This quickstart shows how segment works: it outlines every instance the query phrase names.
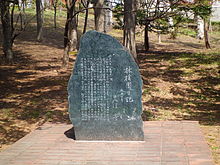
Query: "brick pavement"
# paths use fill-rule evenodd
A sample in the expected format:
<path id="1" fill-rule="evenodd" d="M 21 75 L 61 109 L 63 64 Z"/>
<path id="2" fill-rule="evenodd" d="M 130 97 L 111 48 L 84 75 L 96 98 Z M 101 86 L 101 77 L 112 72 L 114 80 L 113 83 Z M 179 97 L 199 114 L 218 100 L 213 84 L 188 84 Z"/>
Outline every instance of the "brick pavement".
<path id="1" fill-rule="evenodd" d="M 200 130 L 198 122 L 188 121 L 149 121 L 144 123 L 145 142 L 79 142 L 67 137 L 64 132 L 70 129 L 73 125 L 59 124 L 45 124 L 38 129 L 29 134 L 4 151 L 0 152 L 0 165 L 213 165 L 211 155 L 208 147 Z"/>

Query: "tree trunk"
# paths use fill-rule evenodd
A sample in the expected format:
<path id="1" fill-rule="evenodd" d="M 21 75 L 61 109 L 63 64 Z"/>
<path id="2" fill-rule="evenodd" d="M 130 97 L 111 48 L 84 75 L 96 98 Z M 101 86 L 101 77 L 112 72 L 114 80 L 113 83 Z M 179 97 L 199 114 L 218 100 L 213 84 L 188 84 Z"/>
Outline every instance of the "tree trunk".
<path id="1" fill-rule="evenodd" d="M 205 45 L 207 49 L 211 49 L 210 42 L 209 44 L 208 30 L 208 21 L 204 19 L 204 33 Z"/>
<path id="2" fill-rule="evenodd" d="M 101 32 L 105 32 L 105 10 L 101 8 L 105 7 L 104 6 L 104 0 L 95 0 L 94 4 L 94 8 L 95 24 L 95 30 Z"/>
<path id="3" fill-rule="evenodd" d="M 22 31 L 25 26 L 26 22 L 26 15 L 25 10 L 26 4 L 26 0 L 22 0 L 22 2 L 20 8 L 20 30 Z"/>
<path id="4" fill-rule="evenodd" d="M 65 25 L 64 38 L 64 50 L 63 61 L 62 66 L 64 67 L 68 67 L 69 59 L 69 53 L 70 51 L 78 49 L 78 36 L 77 27 L 76 14 L 74 17 L 75 11 L 75 0 L 67 0 L 67 20 Z"/>
<path id="5" fill-rule="evenodd" d="M 64 52 L 62 62 L 62 66 L 63 68 L 67 68 L 68 67 L 69 59 L 69 46 L 67 46 L 64 48 Z"/>
<path id="6" fill-rule="evenodd" d="M 157 32 L 158 38 L 158 43 L 161 44 L 162 43 L 161 40 L 161 32 L 159 31 Z"/>
<path id="7" fill-rule="evenodd" d="M 135 59 L 137 58 L 136 48 L 135 35 L 135 29 L 136 25 L 135 18 L 135 14 L 134 10 L 136 10 L 136 0 L 127 0 L 125 1 L 124 2 L 124 32 L 123 37 L 124 35 L 123 43 L 125 47 L 129 50 Z"/>
<path id="8" fill-rule="evenodd" d="M 36 0 L 36 7 L 37 21 L 37 40 L 40 41 L 42 40 L 43 24 L 43 7 L 42 0 Z"/>
<path id="9" fill-rule="evenodd" d="M 213 31 L 212 26 L 212 22 L 210 18 L 209 21 L 208 29 L 212 34 Z"/>
<path id="10" fill-rule="evenodd" d="M 174 25 L 173 17 L 169 17 L 168 20 L 168 21 L 170 28 L 169 30 L 170 34 L 170 39 L 176 39 L 177 35 L 177 27 L 175 26 Z"/>
<path id="11" fill-rule="evenodd" d="M 75 6 L 70 9 L 69 17 L 70 21 L 68 21 L 68 40 L 70 48 L 70 51 L 78 49 L 78 39 L 77 24 L 77 16 L 73 17 L 73 16 L 75 13 Z"/>
<path id="12" fill-rule="evenodd" d="M 204 29 L 205 25 L 204 26 L 204 21 L 200 16 L 196 16 L 197 22 L 197 38 L 201 40 L 204 38 L 204 31 L 205 33 Z"/>
<path id="13" fill-rule="evenodd" d="M 145 30 L 144 41 L 145 50 L 148 51 L 149 49 L 149 26 L 148 22 L 145 26 Z"/>
<path id="14" fill-rule="evenodd" d="M 1 15 L 2 26 L 3 34 L 3 51 L 6 59 L 10 64 L 13 60 L 12 43 L 12 31 L 11 27 L 10 10 L 10 5 L 9 7 L 10 3 L 7 1 L 0 1 Z"/>
<path id="15" fill-rule="evenodd" d="M 85 13 L 86 11 L 85 16 L 84 25 L 83 34 L 86 32 L 88 19 L 89 10 L 87 9 L 86 9 Z M 89 0 L 88 0 L 86 6 L 88 9 L 89 4 Z"/>
<path id="16" fill-rule="evenodd" d="M 10 23 L 11 26 L 11 36 L 15 35 L 13 34 L 14 32 L 14 15 L 15 3 L 13 3 L 11 11 L 11 16 L 10 14 L 11 18 L 10 17 L 11 25 Z M 13 40 L 12 43 L 13 45 Z"/>
<path id="17" fill-rule="evenodd" d="M 111 1 L 105 1 L 105 5 L 108 9 L 105 10 L 105 23 L 104 27 L 106 32 L 110 31 L 110 30 L 112 27 L 112 15 L 113 17 L 112 12 L 111 10 L 108 10 L 113 8 L 112 7 Z"/>
<path id="18" fill-rule="evenodd" d="M 54 26 L 55 30 L 57 26 L 56 24 L 57 12 L 57 7 L 55 3 L 54 8 Z"/>

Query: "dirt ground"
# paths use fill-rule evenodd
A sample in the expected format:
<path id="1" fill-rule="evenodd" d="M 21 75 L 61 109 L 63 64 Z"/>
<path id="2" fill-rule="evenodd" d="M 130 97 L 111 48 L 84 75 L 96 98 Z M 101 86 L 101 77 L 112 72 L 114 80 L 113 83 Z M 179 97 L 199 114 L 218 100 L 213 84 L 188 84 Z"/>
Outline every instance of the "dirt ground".
<path id="1" fill-rule="evenodd" d="M 157 43 L 157 38 L 156 34 L 150 33 L 151 44 L 151 48 L 149 52 L 143 50 L 141 33 L 137 36 L 138 48 L 138 58 L 140 70 L 143 80 L 143 120 L 198 120 L 204 133 L 213 155 L 216 164 L 220 164 L 220 75 L 219 71 L 220 51 L 220 35 L 212 35 L 212 41 L 213 50 L 204 50 L 203 41 L 187 36 L 181 35 L 176 40 L 172 40 L 166 35 L 162 35 L 162 43 Z M 63 30 L 60 26 L 58 29 L 45 28 L 44 37 L 43 42 L 36 42 L 35 29 L 30 29 L 23 34 L 19 36 L 15 42 L 14 49 L 15 60 L 13 65 L 8 65 L 4 62 L 2 48 L 0 51 L 0 116 L 0 146 L 1 150 L 6 148 L 45 122 L 64 123 L 70 123 L 68 115 L 67 88 L 67 84 L 77 55 L 71 55 L 69 66 L 67 70 L 61 69 L 61 63 L 63 52 Z M 118 39 L 122 39 L 122 31 L 115 30 L 109 33 L 113 35 Z"/>

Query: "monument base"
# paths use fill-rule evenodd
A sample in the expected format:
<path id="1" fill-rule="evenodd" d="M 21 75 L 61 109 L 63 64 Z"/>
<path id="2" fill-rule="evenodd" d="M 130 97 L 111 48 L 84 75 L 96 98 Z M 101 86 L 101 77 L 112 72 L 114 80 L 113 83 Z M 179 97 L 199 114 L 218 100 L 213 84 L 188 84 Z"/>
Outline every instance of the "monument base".
<path id="1" fill-rule="evenodd" d="M 136 120 L 130 120 L 128 121 L 120 120 L 118 121 L 111 122 L 105 121 L 91 121 L 87 122 L 85 121 L 83 122 L 79 125 L 74 126 L 76 140 L 87 141 L 143 141 L 144 137 L 142 121 Z"/>

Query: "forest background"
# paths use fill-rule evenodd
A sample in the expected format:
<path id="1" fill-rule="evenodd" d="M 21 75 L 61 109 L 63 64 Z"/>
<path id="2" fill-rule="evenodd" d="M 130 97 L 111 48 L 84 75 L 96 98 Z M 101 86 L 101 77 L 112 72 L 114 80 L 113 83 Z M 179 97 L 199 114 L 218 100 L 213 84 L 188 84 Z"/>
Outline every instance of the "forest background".
<path id="1" fill-rule="evenodd" d="M 179 0 L 127 0 L 123 1 L 85 0 L 49 0 L 35 0 L 31 1 L 25 0 L 1 0 L 0 4 L 1 10 L 0 57 L 0 145 L 3 150 L 34 129 L 46 122 L 63 123 L 69 123 L 67 96 L 67 83 L 73 67 L 77 54 L 80 36 L 87 31 L 92 29 L 109 34 L 117 38 L 132 54 L 139 66 L 144 84 L 143 89 L 143 120 L 198 120 L 211 150 L 215 163 L 220 164 L 220 79 L 219 67 L 220 69 L 220 22 L 212 22 L 213 4 L 218 1 L 199 0 L 195 1 Z"/>

